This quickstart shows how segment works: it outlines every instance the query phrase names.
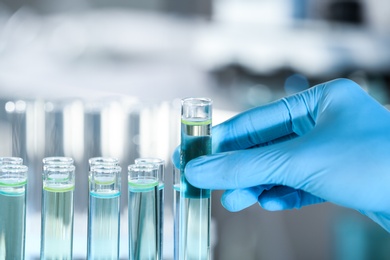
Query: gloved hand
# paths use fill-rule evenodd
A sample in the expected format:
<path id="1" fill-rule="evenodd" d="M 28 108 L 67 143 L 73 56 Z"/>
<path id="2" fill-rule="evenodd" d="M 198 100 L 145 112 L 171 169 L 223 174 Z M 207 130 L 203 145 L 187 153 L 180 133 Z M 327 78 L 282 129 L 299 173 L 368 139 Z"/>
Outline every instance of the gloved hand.
<path id="1" fill-rule="evenodd" d="M 345 78 L 325 83 L 267 105 L 255 108 L 238 115 L 227 121 L 214 127 L 212 131 L 213 145 L 213 154 L 189 161 L 185 169 L 186 178 L 193 185 L 200 188 L 227 190 L 222 197 L 222 203 L 229 211 L 238 211 L 259 202 L 262 207 L 268 210 L 284 210 L 327 201 L 357 210 L 366 215 L 390 232 L 390 112 L 367 94 L 364 90 L 355 83 Z"/>

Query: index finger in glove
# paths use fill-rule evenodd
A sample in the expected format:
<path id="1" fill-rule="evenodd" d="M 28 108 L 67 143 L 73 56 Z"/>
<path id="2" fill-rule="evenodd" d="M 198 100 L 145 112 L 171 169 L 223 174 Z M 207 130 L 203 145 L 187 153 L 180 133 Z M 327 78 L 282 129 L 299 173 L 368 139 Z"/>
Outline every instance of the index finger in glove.
<path id="1" fill-rule="evenodd" d="M 317 119 L 317 102 L 327 84 L 343 84 L 340 80 L 319 85 L 307 90 L 271 103 L 267 105 L 254 108 L 240 114 L 218 125 L 213 128 L 213 151 L 214 153 L 246 149 L 266 144 L 274 141 L 290 139 L 305 134 L 313 128 Z"/>

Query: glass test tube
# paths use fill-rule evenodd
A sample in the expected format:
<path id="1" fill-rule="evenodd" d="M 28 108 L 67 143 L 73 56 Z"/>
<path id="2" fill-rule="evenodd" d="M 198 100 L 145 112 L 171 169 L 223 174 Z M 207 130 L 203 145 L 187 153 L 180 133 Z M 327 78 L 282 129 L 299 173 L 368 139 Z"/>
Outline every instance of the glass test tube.
<path id="1" fill-rule="evenodd" d="M 136 159 L 135 160 L 135 164 L 152 164 L 157 165 L 158 169 L 158 177 L 159 183 L 158 190 L 158 205 L 157 203 L 158 211 L 158 220 L 157 224 L 158 234 L 157 241 L 158 239 L 158 248 L 159 258 L 157 259 L 163 259 L 163 234 L 164 212 L 164 180 L 165 162 L 164 160 L 157 158 L 138 158 Z"/>
<path id="2" fill-rule="evenodd" d="M 113 165 L 96 165 L 91 167 L 89 175 L 89 199 L 88 222 L 88 259 L 119 259 L 119 245 L 120 223 L 120 202 L 121 180 L 121 167 Z"/>
<path id="3" fill-rule="evenodd" d="M 94 157 L 89 159 L 89 167 L 100 165 L 111 166 L 119 166 L 119 161 L 117 158 L 107 157 Z"/>
<path id="4" fill-rule="evenodd" d="M 203 155 L 211 154 L 211 132 L 212 102 L 210 99 L 202 98 L 188 98 L 182 100 L 181 131 L 181 152 L 180 157 L 181 185 L 180 207 L 179 248 L 179 259 L 194 260 L 203 260 L 210 259 L 210 233 L 211 211 L 211 191 L 197 188 L 188 183 L 185 177 L 184 172 L 185 166 L 190 160 Z"/>
<path id="5" fill-rule="evenodd" d="M 158 259 L 158 223 L 157 219 L 158 213 L 158 188 L 159 184 L 158 177 L 158 167 L 146 164 L 133 164 L 128 167 L 128 211 L 129 245 L 129 260 L 138 260 L 143 259 L 154 260 Z"/>
<path id="6" fill-rule="evenodd" d="M 174 164 L 173 167 L 173 208 L 174 228 L 174 248 L 173 246 L 174 252 L 174 259 L 179 259 L 179 233 L 180 205 L 180 182 L 181 178 L 180 169 L 176 168 Z"/>
<path id="7" fill-rule="evenodd" d="M 26 214 L 26 195 L 27 173 L 28 169 L 27 166 L 12 164 L 4 164 L 0 166 L 0 259 L 25 259 L 25 236 Z"/>
<path id="8" fill-rule="evenodd" d="M 72 259 L 73 239 L 74 202 L 73 194 L 75 182 L 75 166 L 69 162 L 71 158 L 62 157 L 56 157 L 57 163 L 53 163 L 53 160 L 45 158 L 43 161 L 44 162 L 42 178 L 43 182 L 41 226 L 41 259 Z"/>
<path id="9" fill-rule="evenodd" d="M 12 164 L 21 165 L 23 164 L 23 159 L 18 157 L 0 157 L 0 165 L 8 164 Z"/>
<path id="10" fill-rule="evenodd" d="M 73 165 L 74 163 L 74 162 L 73 158 L 67 157 L 47 157 L 43 159 L 43 165 L 65 165 L 63 166 L 69 165 Z"/>

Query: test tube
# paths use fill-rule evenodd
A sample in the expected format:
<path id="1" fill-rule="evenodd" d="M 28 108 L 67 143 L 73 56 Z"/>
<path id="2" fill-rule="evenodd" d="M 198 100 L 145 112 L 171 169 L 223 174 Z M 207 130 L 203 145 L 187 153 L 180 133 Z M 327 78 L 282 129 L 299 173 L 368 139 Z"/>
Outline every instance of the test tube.
<path id="1" fill-rule="evenodd" d="M 74 202 L 73 194 L 75 183 L 75 166 L 69 162 L 71 158 L 65 158 L 56 157 L 57 164 L 52 162 L 54 161 L 45 157 L 44 161 L 42 178 L 43 182 L 42 204 L 41 225 L 41 259 L 72 259 L 73 239 Z"/>
<path id="2" fill-rule="evenodd" d="M 158 213 L 158 188 L 159 184 L 158 177 L 158 166 L 147 164 L 133 164 L 128 166 L 128 211 L 129 247 L 129 259 L 132 260 L 146 259 L 150 260 L 154 260 L 158 259 L 158 223 L 157 219 Z"/>
<path id="3" fill-rule="evenodd" d="M 159 158 L 138 158 L 136 159 L 135 160 L 135 164 L 153 164 L 157 166 L 158 168 L 158 177 L 159 183 L 158 190 L 158 205 L 157 203 L 158 211 L 158 217 L 157 215 L 158 220 L 157 224 L 158 234 L 157 241 L 158 239 L 158 245 L 159 259 L 161 260 L 163 256 L 163 234 L 164 212 L 164 177 L 165 165 L 165 161 Z"/>
<path id="4" fill-rule="evenodd" d="M 0 157 L 0 165 L 5 165 L 9 164 L 16 165 L 22 165 L 23 163 L 23 159 L 18 157 Z"/>
<path id="5" fill-rule="evenodd" d="M 89 199 L 88 222 L 88 248 L 87 252 L 88 259 L 119 259 L 119 245 L 120 223 L 120 203 L 121 181 L 121 167 L 113 165 L 96 165 L 91 167 L 89 177 Z"/>
<path id="6" fill-rule="evenodd" d="M 119 161 L 117 158 L 107 157 L 94 157 L 89 159 L 89 166 L 90 168 L 94 166 L 100 165 L 109 166 L 119 166 Z"/>
<path id="7" fill-rule="evenodd" d="M 27 173 L 28 169 L 27 166 L 21 165 L 10 164 L 6 165 L 0 165 L 0 243 L 0 259 L 25 259 L 25 235 L 26 213 L 26 195 Z"/>
<path id="8" fill-rule="evenodd" d="M 57 165 L 61 166 L 62 165 L 66 166 L 69 165 L 73 165 L 74 163 L 74 162 L 73 158 L 69 157 L 47 157 L 43 159 L 43 165 Z"/>
<path id="9" fill-rule="evenodd" d="M 180 169 L 174 166 L 173 164 L 173 208 L 174 228 L 174 248 L 173 246 L 174 252 L 174 259 L 179 259 L 179 253 L 178 255 L 179 249 L 179 242 L 178 244 L 179 238 L 179 233 L 180 205 L 180 179 L 181 181 Z"/>
<path id="10" fill-rule="evenodd" d="M 204 155 L 211 154 L 211 133 L 212 111 L 212 100 L 205 98 L 188 98 L 182 100 L 181 119 L 181 143 L 180 160 L 181 182 L 180 208 L 179 247 L 179 259 L 203 260 L 210 259 L 210 233 L 211 211 L 211 191 L 197 188 L 188 183 L 184 174 L 184 170 L 187 163 L 194 158 Z"/>

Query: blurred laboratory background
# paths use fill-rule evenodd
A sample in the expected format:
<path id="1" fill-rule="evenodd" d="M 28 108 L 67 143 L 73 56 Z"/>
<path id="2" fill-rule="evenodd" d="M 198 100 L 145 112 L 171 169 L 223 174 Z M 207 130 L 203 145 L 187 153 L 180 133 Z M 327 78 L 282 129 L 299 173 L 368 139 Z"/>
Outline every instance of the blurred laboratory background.
<path id="1" fill-rule="evenodd" d="M 166 160 L 165 199 L 164 259 L 173 259 L 172 182 L 172 166 L 170 158 L 180 139 L 180 99 L 186 97 L 211 97 L 214 102 L 214 125 L 251 107 L 264 104 L 305 89 L 318 83 L 341 77 L 352 78 L 384 106 L 390 105 L 390 2 L 379 0 L 109 0 L 0 0 L 0 156 L 21 156 L 29 167 L 26 259 L 39 259 L 41 180 L 42 158 L 49 156 L 68 156 L 74 158 L 76 166 L 74 259 L 86 259 L 88 188 L 87 175 L 89 158 L 97 156 L 111 156 L 119 159 L 123 169 L 122 188 L 126 195 L 126 166 L 139 157 L 158 157 Z M 220 204 L 221 191 L 215 191 L 212 206 L 212 246 L 214 260 L 267 260 L 390 259 L 390 235 L 359 213 L 329 203 L 283 212 L 267 212 L 256 205 L 237 213 L 227 212 Z M 127 259 L 127 197 L 122 195 L 121 258 Z"/>

